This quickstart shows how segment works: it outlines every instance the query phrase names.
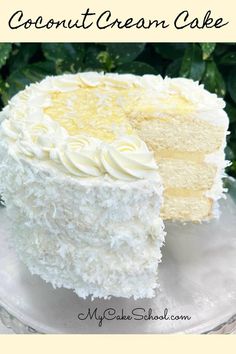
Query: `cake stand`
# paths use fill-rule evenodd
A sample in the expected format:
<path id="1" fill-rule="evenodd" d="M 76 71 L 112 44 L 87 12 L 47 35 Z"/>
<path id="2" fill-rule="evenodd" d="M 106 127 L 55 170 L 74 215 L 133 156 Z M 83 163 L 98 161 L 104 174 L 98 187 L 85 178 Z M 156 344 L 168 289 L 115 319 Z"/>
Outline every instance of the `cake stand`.
<path id="1" fill-rule="evenodd" d="M 9 243 L 9 226 L 6 216 L 6 208 L 0 208 L 0 317 L 5 325 L 17 333 L 207 333 L 233 333 L 236 329 L 236 198 L 232 197 L 236 184 L 231 182 L 232 188 L 226 199 L 221 201 L 221 215 L 219 219 L 208 223 L 194 224 L 166 223 L 167 234 L 166 243 L 163 249 L 163 261 L 160 266 L 159 279 L 161 285 L 155 298 L 139 300 L 117 298 L 113 297 L 109 300 L 84 300 L 79 298 L 72 291 L 65 289 L 55 289 L 37 276 L 32 276 L 23 264 L 18 259 L 13 248 Z M 99 327 L 99 317 L 106 313 L 106 318 L 102 320 Z M 95 311 L 97 318 L 87 316 L 90 308 L 90 315 Z M 169 316 L 180 316 L 176 319 L 165 319 Z M 187 316 L 191 319 L 180 319 L 181 316 Z"/>

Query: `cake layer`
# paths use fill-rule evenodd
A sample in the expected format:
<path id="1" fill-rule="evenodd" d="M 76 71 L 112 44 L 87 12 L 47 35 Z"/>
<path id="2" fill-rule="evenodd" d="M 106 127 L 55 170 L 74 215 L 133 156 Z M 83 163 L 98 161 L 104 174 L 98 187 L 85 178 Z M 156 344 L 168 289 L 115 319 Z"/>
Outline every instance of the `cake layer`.
<path id="1" fill-rule="evenodd" d="M 168 195 L 168 191 L 164 196 L 164 204 L 161 211 L 161 217 L 166 220 L 192 221 L 198 222 L 202 220 L 206 220 L 212 217 L 213 205 L 213 199 L 209 198 L 202 195 L 190 196 L 182 196 Z"/>
<path id="2" fill-rule="evenodd" d="M 174 117 L 160 118 L 157 116 L 156 118 L 148 119 L 138 122 L 132 121 L 133 126 L 137 129 L 139 135 L 148 145 L 153 151 L 160 151 L 164 150 L 182 152 L 212 153 L 218 151 L 221 147 L 225 140 L 226 128 L 223 126 L 211 124 L 203 120 L 189 117 Z"/>
<path id="3" fill-rule="evenodd" d="M 140 298 L 154 296 L 157 285 L 157 269 L 161 256 L 160 249 L 164 239 L 163 224 L 159 216 L 162 197 L 162 188 L 160 180 L 138 180 L 130 182 L 109 180 L 103 177 L 82 179 L 67 175 L 54 166 L 50 166 L 46 163 L 38 162 L 26 157 L 17 160 L 9 154 L 5 145 L 1 142 L 0 146 L 1 158 L 0 179 L 3 196 L 7 206 L 7 212 L 12 222 L 12 232 L 14 239 L 14 244 L 22 260 L 28 267 L 32 273 L 37 274 L 57 287 L 71 288 L 80 296 L 104 297 L 115 296 Z"/>
<path id="4" fill-rule="evenodd" d="M 159 172 L 164 182 L 164 188 L 184 188 L 192 190 L 208 190 L 213 186 L 217 170 L 217 166 L 213 164 L 208 164 L 205 162 L 196 162 L 190 159 L 179 159 L 163 158 L 156 152 L 156 160 L 158 164 L 159 168 Z"/>

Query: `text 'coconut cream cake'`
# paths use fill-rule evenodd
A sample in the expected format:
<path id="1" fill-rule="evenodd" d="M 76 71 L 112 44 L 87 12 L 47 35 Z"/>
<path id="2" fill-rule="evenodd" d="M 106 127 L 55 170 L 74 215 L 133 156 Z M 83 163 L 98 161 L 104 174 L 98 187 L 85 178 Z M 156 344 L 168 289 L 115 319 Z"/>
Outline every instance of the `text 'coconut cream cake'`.
<path id="1" fill-rule="evenodd" d="M 41 83 L 31 85 L 13 97 L 1 114 L 1 134 L 0 149 L 2 160 L 0 172 L 2 192 L 13 227 L 14 240 L 19 254 L 30 270 L 55 285 L 74 289 L 79 296 L 107 297 L 111 295 L 137 298 L 154 296 L 157 285 L 157 267 L 161 257 L 160 249 L 164 239 L 163 224 L 159 214 L 164 218 L 185 221 L 205 221 L 216 215 L 217 200 L 223 196 L 222 177 L 225 165 L 224 149 L 228 123 L 223 100 L 208 92 L 199 84 L 187 79 L 173 79 L 150 75 L 143 76 L 89 73 L 45 78 Z"/>

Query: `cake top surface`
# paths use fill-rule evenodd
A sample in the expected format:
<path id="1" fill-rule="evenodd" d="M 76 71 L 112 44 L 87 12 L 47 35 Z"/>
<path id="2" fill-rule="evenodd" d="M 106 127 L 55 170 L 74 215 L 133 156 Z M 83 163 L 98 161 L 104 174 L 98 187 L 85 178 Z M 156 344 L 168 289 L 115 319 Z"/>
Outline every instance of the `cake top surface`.
<path id="1" fill-rule="evenodd" d="M 48 77 L 39 83 L 33 84 L 27 87 L 12 98 L 1 114 L 1 133 L 8 141 L 12 155 L 43 161 L 49 161 L 63 168 L 66 172 L 78 177 L 98 177 L 106 174 L 115 179 L 128 181 L 138 179 L 152 179 L 157 177 L 157 167 L 153 154 L 138 136 L 133 123 L 134 119 L 142 119 L 146 117 L 153 119 L 169 115 L 184 115 L 206 120 L 216 124 L 227 126 L 228 122 L 227 116 L 223 110 L 224 104 L 223 100 L 205 90 L 202 85 L 187 79 L 173 79 L 150 75 L 138 76 L 126 74 L 121 75 L 115 74 L 81 73 L 74 75 L 64 75 L 56 77 Z"/>

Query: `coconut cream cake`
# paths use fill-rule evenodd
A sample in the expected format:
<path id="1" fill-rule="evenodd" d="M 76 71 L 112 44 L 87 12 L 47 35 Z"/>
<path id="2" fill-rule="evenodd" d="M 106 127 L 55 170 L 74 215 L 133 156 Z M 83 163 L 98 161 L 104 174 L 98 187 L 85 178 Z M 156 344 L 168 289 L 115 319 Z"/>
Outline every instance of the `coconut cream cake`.
<path id="1" fill-rule="evenodd" d="M 1 137 L 0 144 L 1 162 L 0 175 L 2 192 L 12 224 L 14 240 L 17 251 L 32 273 L 38 274 L 56 287 L 72 288 L 80 296 L 106 297 L 117 296 L 140 298 L 154 296 L 157 285 L 157 267 L 161 257 L 160 249 L 164 239 L 163 223 L 161 218 L 185 221 L 205 221 L 216 215 L 217 200 L 223 196 L 222 175 L 225 166 L 224 151 L 228 122 L 223 100 L 208 92 L 199 84 L 187 79 L 172 79 L 149 75 L 143 76 L 89 73 L 45 78 L 41 83 L 31 85 L 12 98 L 1 114 Z"/>
<path id="2" fill-rule="evenodd" d="M 41 83 L 30 86 L 13 98 L 2 114 L 1 137 L 1 165 L 0 172 L 1 186 L 9 217 L 12 221 L 12 233 L 17 252 L 33 274 L 37 274 L 56 287 L 65 287 L 73 290 L 81 297 L 104 297 L 115 296 L 140 298 L 154 296 L 157 285 L 157 269 L 161 256 L 160 248 L 164 240 L 163 222 L 160 217 L 163 187 L 158 173 L 154 155 L 137 135 L 126 119 L 119 106 L 113 103 L 113 81 L 107 85 L 97 85 L 96 76 L 85 74 L 46 79 Z"/>

